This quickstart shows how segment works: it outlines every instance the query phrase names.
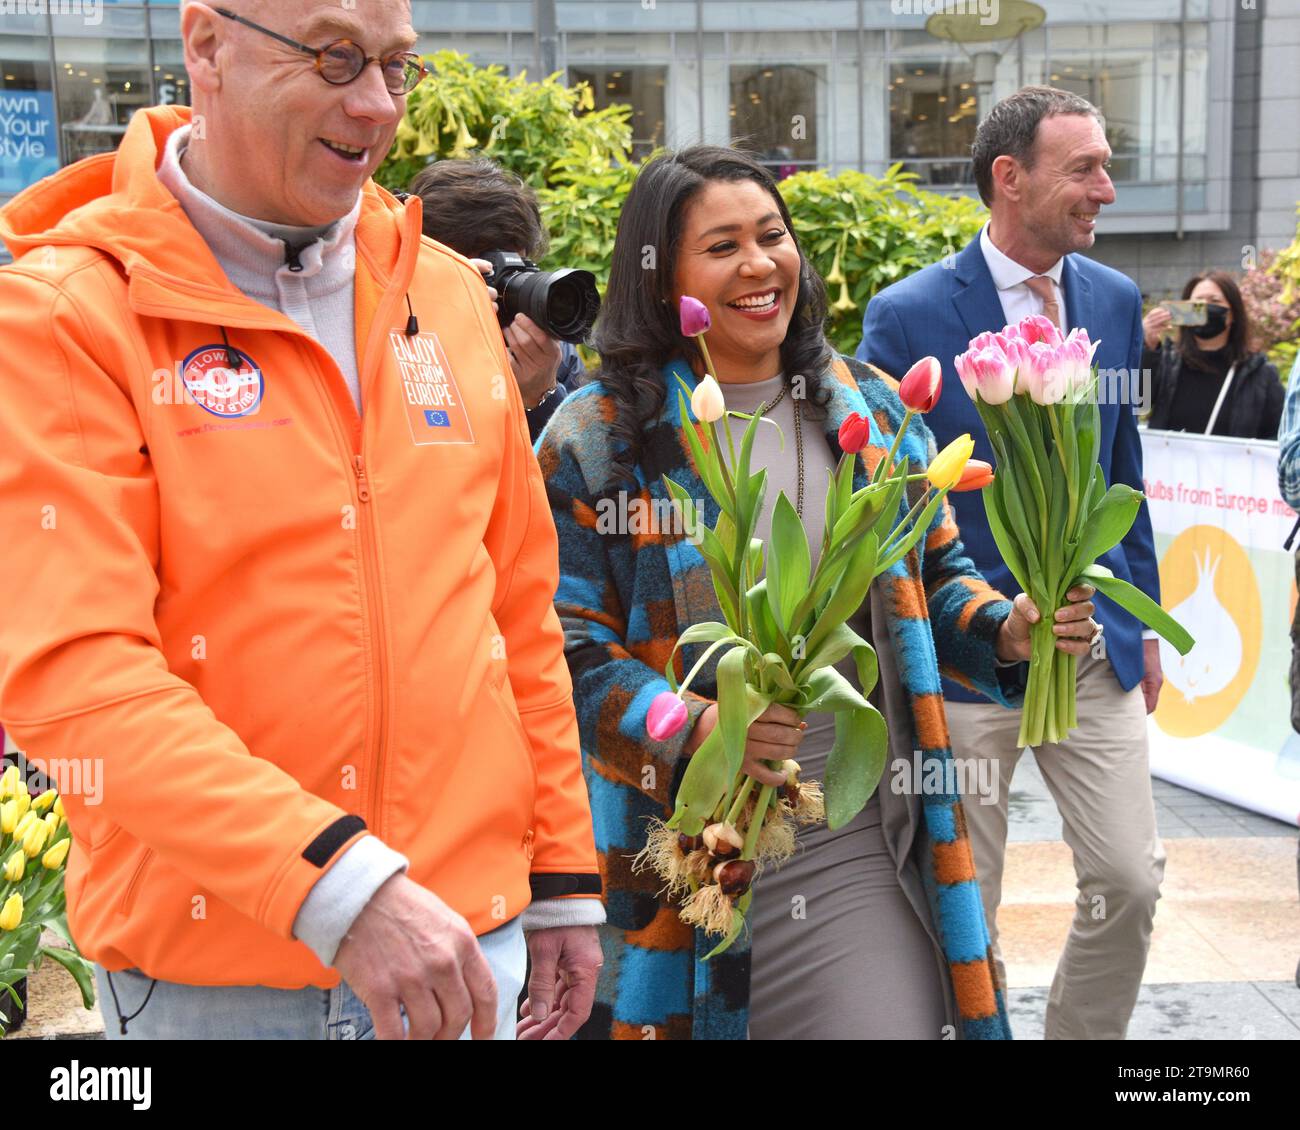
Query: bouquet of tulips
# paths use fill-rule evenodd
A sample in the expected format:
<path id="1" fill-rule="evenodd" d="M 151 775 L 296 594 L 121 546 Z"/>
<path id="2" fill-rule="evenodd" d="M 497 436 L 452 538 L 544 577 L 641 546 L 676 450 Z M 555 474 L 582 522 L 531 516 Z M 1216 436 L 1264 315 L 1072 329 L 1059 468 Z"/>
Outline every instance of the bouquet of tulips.
<path id="1" fill-rule="evenodd" d="M 78 984 L 86 1008 L 93 1008 L 95 1000 L 90 963 L 78 953 L 67 929 L 64 875 L 67 856 L 72 842 L 60 797 L 53 789 L 32 797 L 16 765 L 0 774 L 0 1037 L 9 1023 L 5 1014 L 5 995 L 21 1006 L 15 986 L 47 957 L 68 969 Z M 71 948 L 43 945 L 42 932 L 48 927 Z"/>
<path id="2" fill-rule="evenodd" d="M 1011 574 L 1043 614 L 1031 631 L 1031 661 L 1019 738 L 1021 747 L 1062 740 L 1077 723 L 1075 700 L 1077 656 L 1057 650 L 1053 632 L 1054 612 L 1065 604 L 1065 593 L 1078 582 L 1089 583 L 1166 639 L 1184 656 L 1192 648 L 1193 638 L 1151 598 L 1095 561 L 1127 536 L 1145 495 L 1122 482 L 1107 487 L 1098 459 L 1100 440 L 1097 373 L 1091 363 L 1097 346 L 1083 329 L 1073 329 L 1064 338 L 1052 320 L 1036 314 L 998 333 L 984 333 L 970 341 L 968 351 L 955 358 L 956 371 L 985 424 L 996 458 L 997 474 L 983 494 L 990 529 Z"/>
<path id="3" fill-rule="evenodd" d="M 892 461 L 913 414 L 932 408 L 940 393 L 941 370 L 937 359 L 927 357 L 908 374 L 899 390 L 908 414 L 869 484 L 854 490 L 855 455 L 869 444 L 871 422 L 854 412 L 838 432 L 844 455 L 831 475 L 825 506 L 825 530 L 815 570 L 803 525 L 786 494 L 778 494 L 772 513 L 770 545 L 753 536 L 765 499 L 766 470 L 750 471 L 752 447 L 762 416 L 727 412 L 704 338 L 711 325 L 706 307 L 691 297 L 681 299 L 681 333 L 698 341 L 708 374 L 692 392 L 684 381 L 678 395 L 685 432 L 699 476 L 720 509 L 714 528 L 703 524 L 695 502 L 680 485 L 665 477 L 665 483 L 689 530 L 698 531 L 724 621 L 693 624 L 676 643 L 708 645 L 678 686 L 671 655 L 664 670 L 671 689 L 651 703 L 646 726 L 652 740 L 665 740 L 686 725 L 687 711 L 682 697 L 707 661 L 717 653 L 718 723 L 688 761 L 671 820 L 652 823 L 648 842 L 635 866 L 657 870 L 669 895 L 681 902 L 681 919 L 723 939 L 709 956 L 729 947 L 742 929 L 760 867 L 782 863 L 794 850 L 796 824 L 826 821 L 834 828 L 849 822 L 867 803 L 884 771 L 888 739 L 884 718 L 867 700 L 878 678 L 875 651 L 845 623 L 866 599 L 873 579 L 907 554 L 923 534 L 947 492 L 961 479 L 974 444 L 968 435 L 952 443 L 923 474 L 910 474 L 906 457 L 896 468 Z M 836 737 L 826 768 L 825 789 L 800 778 L 796 762 L 767 763 L 786 777 L 783 787 L 761 785 L 742 770 L 748 727 L 774 702 L 804 713 L 834 712 Z M 929 481 L 902 519 L 899 514 L 907 482 Z M 749 420 L 737 452 L 726 415 Z M 856 669 L 857 687 L 834 666 L 851 655 Z"/>

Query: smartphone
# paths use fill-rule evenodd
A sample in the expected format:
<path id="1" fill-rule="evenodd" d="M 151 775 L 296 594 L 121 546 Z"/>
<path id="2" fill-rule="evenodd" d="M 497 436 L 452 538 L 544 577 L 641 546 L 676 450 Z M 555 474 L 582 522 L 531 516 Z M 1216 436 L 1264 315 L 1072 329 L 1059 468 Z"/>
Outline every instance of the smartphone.
<path id="1" fill-rule="evenodd" d="M 1171 326 L 1187 326 L 1191 327 L 1205 325 L 1207 321 L 1207 303 L 1203 301 L 1179 300 L 1163 302 L 1161 305 L 1171 312 Z"/>

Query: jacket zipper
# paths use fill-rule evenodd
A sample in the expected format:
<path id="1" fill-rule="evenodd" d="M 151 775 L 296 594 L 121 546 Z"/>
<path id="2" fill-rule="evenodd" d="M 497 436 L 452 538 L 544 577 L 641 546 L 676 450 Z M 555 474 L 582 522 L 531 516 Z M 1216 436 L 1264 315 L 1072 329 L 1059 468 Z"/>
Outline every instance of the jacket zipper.
<path id="1" fill-rule="evenodd" d="M 370 826 L 370 831 L 378 837 L 383 795 L 382 788 L 387 738 L 387 641 L 382 608 L 379 596 L 380 578 L 377 543 L 370 489 L 362 453 L 354 454 L 354 469 L 357 480 L 358 517 L 363 543 L 363 572 L 365 576 L 366 606 L 377 660 L 375 697 L 378 720 Z"/>
<path id="2" fill-rule="evenodd" d="M 377 661 L 375 696 L 378 712 L 378 723 L 372 803 L 368 821 L 369 831 L 380 838 L 386 759 L 388 700 L 387 637 L 380 594 L 382 590 L 375 516 L 371 505 L 372 495 L 363 454 L 364 426 L 363 420 L 358 435 L 358 450 L 353 453 L 353 466 L 357 481 L 358 515 L 363 543 L 363 571 L 368 613 Z M 412 207 L 407 206 L 402 217 L 403 242 L 389 286 L 375 310 L 369 342 L 359 343 L 358 376 L 364 394 L 374 367 L 389 316 L 409 286 L 420 244 L 420 221 Z"/>

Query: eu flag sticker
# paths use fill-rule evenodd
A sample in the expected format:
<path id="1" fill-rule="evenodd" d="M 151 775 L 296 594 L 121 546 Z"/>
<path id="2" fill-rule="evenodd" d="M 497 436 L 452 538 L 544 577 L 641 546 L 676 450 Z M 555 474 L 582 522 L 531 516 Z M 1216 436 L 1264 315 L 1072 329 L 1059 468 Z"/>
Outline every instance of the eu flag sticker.
<path id="1" fill-rule="evenodd" d="M 437 335 L 427 331 L 408 336 L 403 329 L 394 328 L 388 335 L 412 441 L 418 446 L 475 443 L 467 407 L 460 394 L 445 351 Z"/>

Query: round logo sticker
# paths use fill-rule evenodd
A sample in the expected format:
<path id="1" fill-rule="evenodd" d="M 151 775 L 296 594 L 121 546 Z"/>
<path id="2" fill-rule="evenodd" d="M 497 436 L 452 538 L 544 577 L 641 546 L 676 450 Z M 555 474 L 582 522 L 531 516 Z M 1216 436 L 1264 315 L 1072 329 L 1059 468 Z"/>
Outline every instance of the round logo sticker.
<path id="1" fill-rule="evenodd" d="M 225 418 L 244 416 L 254 413 L 260 405 L 264 390 L 264 382 L 261 370 L 247 355 L 236 349 L 220 344 L 201 347 L 190 354 L 183 363 L 182 376 L 185 386 L 195 403 L 213 415 Z M 238 362 L 238 368 L 231 369 L 230 360 Z"/>

